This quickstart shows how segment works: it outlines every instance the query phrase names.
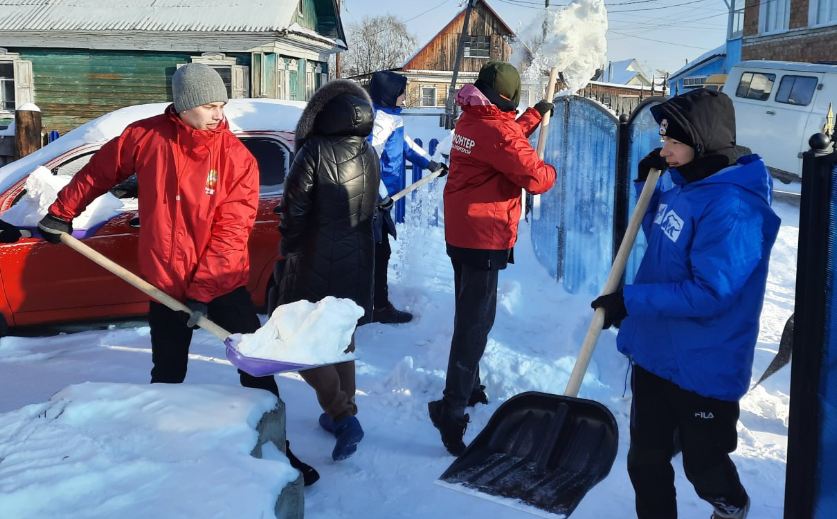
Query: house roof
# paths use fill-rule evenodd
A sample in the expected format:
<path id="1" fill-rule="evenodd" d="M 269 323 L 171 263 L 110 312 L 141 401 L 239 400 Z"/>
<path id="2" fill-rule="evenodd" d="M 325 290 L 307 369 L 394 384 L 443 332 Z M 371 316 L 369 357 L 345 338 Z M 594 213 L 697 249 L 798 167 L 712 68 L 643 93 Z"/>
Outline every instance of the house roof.
<path id="1" fill-rule="evenodd" d="M 464 18 L 467 7 L 458 13 L 424 45 L 417 50 L 416 52 L 406 59 L 404 64 L 401 68 L 403 69 L 408 67 L 410 63 L 428 47 L 432 41 L 454 24 L 458 24 L 460 19 Z M 515 36 L 515 33 L 489 4 L 484 0 L 482 0 L 475 5 L 485 7 L 488 12 L 497 19 L 503 28 L 511 34 Z"/>
<path id="2" fill-rule="evenodd" d="M 174 32 L 269 32 L 283 30 L 290 26 L 297 8 L 298 0 L 0 0 L 0 31 L 151 31 Z"/>
<path id="3" fill-rule="evenodd" d="M 635 77 L 640 76 L 650 83 L 650 79 L 635 59 L 631 58 L 625 60 L 609 62 L 605 68 L 603 76 L 605 81 L 611 83 L 625 85 Z"/>
<path id="4" fill-rule="evenodd" d="M 683 67 L 673 73 L 669 76 L 669 81 L 676 80 L 680 76 L 703 64 L 720 57 L 726 57 L 726 43 L 701 55 L 689 62 Z"/>

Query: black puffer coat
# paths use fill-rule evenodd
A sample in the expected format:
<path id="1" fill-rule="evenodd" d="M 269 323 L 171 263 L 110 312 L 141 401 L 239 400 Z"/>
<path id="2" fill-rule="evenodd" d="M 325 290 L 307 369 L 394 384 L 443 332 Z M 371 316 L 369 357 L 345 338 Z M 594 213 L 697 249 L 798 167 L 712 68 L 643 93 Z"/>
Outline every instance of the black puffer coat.
<path id="1" fill-rule="evenodd" d="M 374 257 L 373 216 L 376 210 L 378 186 L 380 181 L 379 158 L 366 139 L 373 127 L 373 109 L 368 96 L 362 88 L 350 81 L 336 80 L 326 84 L 314 94 L 303 113 L 296 129 L 296 156 L 286 179 L 281 216 L 282 252 L 286 259 L 284 265 L 277 268 L 278 305 L 305 299 L 314 302 L 326 296 L 349 298 L 365 309 L 367 320 L 372 308 Z"/>

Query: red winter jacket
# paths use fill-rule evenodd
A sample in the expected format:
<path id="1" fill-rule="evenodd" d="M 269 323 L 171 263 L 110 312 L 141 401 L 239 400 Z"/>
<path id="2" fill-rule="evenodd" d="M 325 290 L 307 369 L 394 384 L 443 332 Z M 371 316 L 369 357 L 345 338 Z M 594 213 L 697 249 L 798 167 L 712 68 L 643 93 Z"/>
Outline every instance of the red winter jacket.
<path id="1" fill-rule="evenodd" d="M 135 122 L 126 128 L 120 136 L 106 143 L 60 193 L 48 212 L 61 219 L 70 220 L 80 214 L 90 202 L 133 174 L 137 175 L 141 224 L 138 244 L 140 273 L 149 282 L 175 298 L 207 302 L 247 284 L 249 275 L 248 240 L 254 224 L 258 204 L 259 182 L 257 163 L 248 150 L 230 131 L 226 119 L 215 130 L 196 130 L 182 122 L 171 105 L 160 115 Z"/>
<path id="2" fill-rule="evenodd" d="M 494 105 L 473 85 L 466 85 L 457 94 L 456 102 L 462 107 L 464 112 L 455 127 L 450 158 L 450 171 L 444 191 L 445 231 L 446 243 L 457 247 L 473 249 L 503 250 L 512 248 L 516 241 L 521 208 L 521 188 L 536 195 L 545 192 L 555 183 L 556 169 L 540 160 L 527 138 L 534 131 L 541 120 L 540 114 L 533 109 L 527 109 L 517 121 L 513 112 L 502 112 Z"/>

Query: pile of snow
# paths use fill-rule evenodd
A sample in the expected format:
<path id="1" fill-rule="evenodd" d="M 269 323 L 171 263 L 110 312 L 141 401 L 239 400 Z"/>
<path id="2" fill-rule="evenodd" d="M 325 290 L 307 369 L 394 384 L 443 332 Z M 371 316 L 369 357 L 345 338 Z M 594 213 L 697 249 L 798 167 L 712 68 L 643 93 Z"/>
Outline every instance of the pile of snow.
<path id="1" fill-rule="evenodd" d="M 193 517 L 210 518 L 245 517 L 272 517 L 278 494 L 299 475 L 273 445 L 270 459 L 257 459 L 250 455 L 258 440 L 257 425 L 262 416 L 276 407 L 276 398 L 266 391 L 218 385 L 195 385 L 86 383 L 67 387 L 45 402 L 0 415 L 0 508 L 4 517 Z"/>
<path id="2" fill-rule="evenodd" d="M 2 214 L 3 220 L 19 227 L 37 227 L 38 223 L 47 213 L 48 208 L 56 199 L 58 192 L 69 183 L 72 177 L 52 174 L 47 168 L 40 166 L 28 176 L 25 186 L 26 191 L 22 199 Z M 127 209 L 122 201 L 109 193 L 105 193 L 90 203 L 84 212 L 73 220 L 73 227 L 78 230 L 90 229 L 110 219 Z"/>
<path id="3" fill-rule="evenodd" d="M 526 41 L 541 41 L 545 27 L 546 37 L 535 52 L 530 65 L 524 74 L 524 83 L 544 84 L 543 72 L 555 67 L 562 73 L 566 84 L 566 89 L 561 91 L 558 95 L 568 95 L 573 94 L 585 86 L 595 74 L 596 70 L 605 63 L 607 47 L 605 35 L 608 29 L 607 12 L 603 0 L 574 0 L 571 4 L 559 10 L 547 10 L 544 19 L 537 18 L 522 32 L 522 39 Z"/>
<path id="4" fill-rule="evenodd" d="M 304 300 L 278 306 L 266 323 L 254 333 L 236 336 L 237 342 L 236 349 L 246 357 L 257 358 L 312 365 L 328 364 L 353 360 L 354 355 L 345 351 L 349 345 L 357 322 L 364 314 L 364 310 L 350 299 L 327 296 L 315 304 Z"/>

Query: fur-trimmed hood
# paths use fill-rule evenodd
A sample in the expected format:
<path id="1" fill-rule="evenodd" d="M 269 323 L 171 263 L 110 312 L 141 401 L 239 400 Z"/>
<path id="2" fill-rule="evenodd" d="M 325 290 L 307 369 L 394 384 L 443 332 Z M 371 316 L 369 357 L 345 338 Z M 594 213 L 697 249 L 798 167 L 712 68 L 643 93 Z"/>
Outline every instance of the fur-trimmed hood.
<path id="1" fill-rule="evenodd" d="M 374 121 L 374 112 L 370 98 L 364 89 L 357 84 L 348 80 L 338 79 L 328 82 L 316 91 L 308 102 L 300 118 L 296 129 L 295 140 L 296 150 L 300 149 L 306 139 L 314 135 L 353 135 L 365 137 L 371 133 Z"/>

